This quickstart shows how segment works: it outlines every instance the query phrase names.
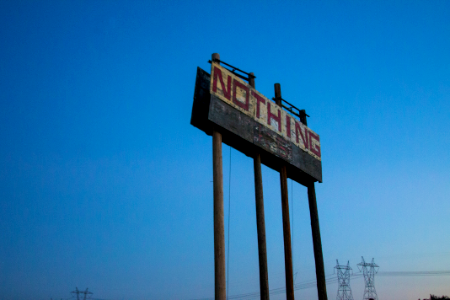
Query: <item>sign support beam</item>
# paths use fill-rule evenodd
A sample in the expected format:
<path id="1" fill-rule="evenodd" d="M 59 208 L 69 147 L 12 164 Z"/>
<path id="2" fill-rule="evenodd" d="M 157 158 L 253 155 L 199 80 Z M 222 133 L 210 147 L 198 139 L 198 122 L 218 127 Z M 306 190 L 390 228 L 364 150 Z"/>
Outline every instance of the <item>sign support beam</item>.
<path id="1" fill-rule="evenodd" d="M 291 236 L 290 224 L 289 211 L 288 192 L 287 175 L 287 170 L 286 165 L 282 165 L 280 172 L 281 198 L 282 209 L 283 229 L 284 242 L 285 264 L 286 293 L 286 300 L 294 300 L 294 294 L 293 271 L 292 259 Z M 281 107 L 281 89 L 280 84 L 276 83 L 275 86 L 275 100 L 277 104 Z"/>
<path id="2" fill-rule="evenodd" d="M 269 300 L 269 292 L 268 275 L 267 258 L 266 239 L 264 206 L 263 187 L 261 167 L 261 156 L 259 151 L 255 151 L 254 160 L 254 170 L 255 192 L 256 215 L 257 225 L 258 244 L 259 264 L 260 290 L 260 300 Z M 255 82 L 253 76 L 249 76 L 249 84 L 255 89 Z M 250 75 L 254 75 L 252 72 Z"/>
<path id="3" fill-rule="evenodd" d="M 327 300 L 326 284 L 323 257 L 322 246 L 321 241 L 319 221 L 318 212 L 315 189 L 315 183 L 311 182 L 307 187 L 308 198 L 310 214 L 314 253 L 317 285 L 318 295 L 318 300 Z M 306 117 L 308 116 L 304 110 L 300 110 L 300 116 L 301 122 L 307 127 L 307 121 Z"/>
<path id="4" fill-rule="evenodd" d="M 311 182 L 307 189 L 310 214 L 313 243 L 315 262 L 316 275 L 318 294 L 318 300 L 327 300 L 326 284 L 325 277 L 324 265 L 319 223 L 317 204 L 315 190 L 314 182 Z"/>
<path id="5" fill-rule="evenodd" d="M 222 134 L 215 129 L 213 129 L 212 137 L 213 143 L 213 176 L 214 198 L 214 254 L 215 276 L 215 300 L 226 300 L 226 283 L 225 260 L 225 249 L 224 226 L 224 216 L 223 193 L 223 180 L 222 147 Z M 216 59 L 220 60 L 220 55 L 215 52 L 212 56 L 213 61 Z"/>

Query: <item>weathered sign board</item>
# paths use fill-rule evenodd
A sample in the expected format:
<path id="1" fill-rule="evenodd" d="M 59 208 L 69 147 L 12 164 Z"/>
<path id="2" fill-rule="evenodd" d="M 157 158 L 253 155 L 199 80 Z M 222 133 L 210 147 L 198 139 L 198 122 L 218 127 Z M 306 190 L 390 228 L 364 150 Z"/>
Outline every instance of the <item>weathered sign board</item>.
<path id="1" fill-rule="evenodd" d="M 262 163 L 278 171 L 284 164 L 287 168 L 288 177 L 302 184 L 317 181 L 322 182 L 321 151 L 319 135 L 303 124 L 291 114 L 284 110 L 273 101 L 263 95 L 255 89 L 218 63 L 212 62 L 211 75 L 198 67 L 191 121 L 190 123 L 211 136 L 213 127 L 223 134 L 223 142 L 251 157 L 257 150 L 261 155 Z"/>

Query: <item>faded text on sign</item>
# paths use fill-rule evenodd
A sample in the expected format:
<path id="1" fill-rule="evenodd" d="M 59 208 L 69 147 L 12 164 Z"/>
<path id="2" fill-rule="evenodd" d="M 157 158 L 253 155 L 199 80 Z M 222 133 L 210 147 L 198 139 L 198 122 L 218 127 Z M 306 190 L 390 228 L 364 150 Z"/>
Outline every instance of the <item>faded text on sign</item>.
<path id="1" fill-rule="evenodd" d="M 287 140 L 290 141 L 315 158 L 321 160 L 320 136 L 299 121 L 292 115 L 281 108 L 273 101 L 266 97 L 228 70 L 213 62 L 212 64 L 210 92 L 221 100 L 249 116 L 262 125 L 268 128 Z"/>

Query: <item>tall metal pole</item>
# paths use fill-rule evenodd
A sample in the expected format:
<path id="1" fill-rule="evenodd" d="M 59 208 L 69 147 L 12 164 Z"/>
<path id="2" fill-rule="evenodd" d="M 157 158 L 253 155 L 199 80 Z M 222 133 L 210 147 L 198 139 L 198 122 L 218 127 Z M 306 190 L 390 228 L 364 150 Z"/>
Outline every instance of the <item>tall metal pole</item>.
<path id="1" fill-rule="evenodd" d="M 226 300 L 226 283 L 225 260 L 225 249 L 224 226 L 223 190 L 222 150 L 222 134 L 214 128 L 213 131 L 213 175 L 214 197 L 214 254 L 215 276 L 215 300 Z M 217 52 L 212 55 L 212 61 L 220 60 L 220 56 Z"/>
<path id="2" fill-rule="evenodd" d="M 291 236 L 290 228 L 289 207 L 288 196 L 287 173 L 286 165 L 282 165 L 280 172 L 280 178 L 282 207 L 283 229 L 284 242 L 285 264 L 286 293 L 287 300 L 294 300 L 293 268 L 292 261 Z M 277 103 L 281 109 L 281 89 L 280 84 L 276 83 L 275 86 L 275 99 Z"/>
<path id="3" fill-rule="evenodd" d="M 320 232 L 318 212 L 314 182 L 310 182 L 307 188 L 309 206 L 310 214 L 313 243 L 315 262 L 316 275 L 318 294 L 318 300 L 327 300 L 326 284 L 322 248 Z M 300 113 L 301 122 L 305 125 L 307 125 L 306 117 L 307 115 L 303 109 Z"/>
<path id="4" fill-rule="evenodd" d="M 258 243 L 259 265 L 260 289 L 260 299 L 265 300 L 269 300 L 269 290 L 268 277 L 267 256 L 266 241 L 265 224 L 264 207 L 263 188 L 261 166 L 261 158 L 260 153 L 256 151 L 254 158 L 254 169 L 255 191 L 256 216 L 257 224 Z M 249 83 L 254 89 L 255 87 L 254 74 L 251 72 L 249 78 Z"/>

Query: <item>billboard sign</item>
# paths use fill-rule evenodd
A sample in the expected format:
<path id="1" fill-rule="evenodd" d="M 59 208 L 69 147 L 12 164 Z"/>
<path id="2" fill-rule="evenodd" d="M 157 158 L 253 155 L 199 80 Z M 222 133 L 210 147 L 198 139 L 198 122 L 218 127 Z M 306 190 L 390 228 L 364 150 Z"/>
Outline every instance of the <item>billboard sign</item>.
<path id="1" fill-rule="evenodd" d="M 216 63 L 212 63 L 211 74 L 210 93 L 231 106 L 245 114 L 260 124 L 271 130 L 287 141 L 294 143 L 295 145 L 316 159 L 321 161 L 321 152 L 319 135 L 314 132 L 290 114 L 277 105 L 274 101 L 270 100 L 248 84 L 223 67 Z"/>
<path id="2" fill-rule="evenodd" d="M 306 126 L 290 113 L 280 107 L 272 100 L 263 95 L 240 78 L 216 62 L 211 63 L 211 75 L 198 68 L 195 94 L 191 120 L 191 124 L 211 135 L 212 126 L 219 126 L 224 137 L 224 142 L 250 156 L 255 149 L 262 149 L 262 163 L 278 171 L 280 164 L 286 164 L 289 177 L 303 184 L 312 181 L 322 181 L 321 154 L 321 147 L 319 135 Z"/>

